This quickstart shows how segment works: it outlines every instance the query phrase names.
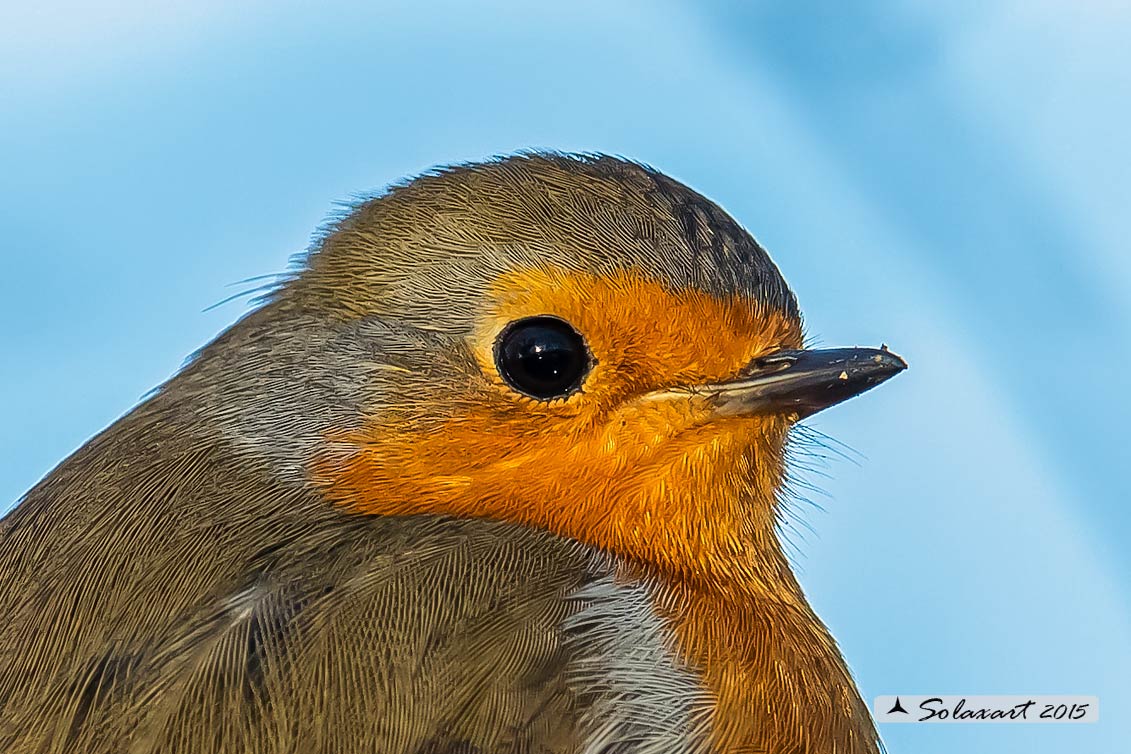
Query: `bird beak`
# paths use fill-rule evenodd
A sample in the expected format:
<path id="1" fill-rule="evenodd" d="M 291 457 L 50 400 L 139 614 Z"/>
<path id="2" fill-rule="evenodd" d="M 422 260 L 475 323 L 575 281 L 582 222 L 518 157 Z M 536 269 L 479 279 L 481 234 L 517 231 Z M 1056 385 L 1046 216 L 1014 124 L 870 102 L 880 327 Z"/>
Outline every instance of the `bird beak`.
<path id="1" fill-rule="evenodd" d="M 702 386 L 695 391 L 708 398 L 717 414 L 725 416 L 768 414 L 791 415 L 801 419 L 867 391 L 907 368 L 906 361 L 884 349 L 850 348 L 819 350 L 781 350 L 754 360 L 737 380 Z"/>

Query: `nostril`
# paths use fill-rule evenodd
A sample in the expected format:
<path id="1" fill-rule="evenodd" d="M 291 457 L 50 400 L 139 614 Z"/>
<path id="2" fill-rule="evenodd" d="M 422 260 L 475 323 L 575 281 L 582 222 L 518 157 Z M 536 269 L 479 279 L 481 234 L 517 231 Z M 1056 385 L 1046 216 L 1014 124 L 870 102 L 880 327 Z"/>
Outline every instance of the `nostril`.
<path id="1" fill-rule="evenodd" d="M 783 349 L 756 358 L 752 360 L 745 371 L 749 373 L 758 372 L 763 373 L 781 371 L 791 366 L 797 362 L 800 356 L 800 351 Z"/>

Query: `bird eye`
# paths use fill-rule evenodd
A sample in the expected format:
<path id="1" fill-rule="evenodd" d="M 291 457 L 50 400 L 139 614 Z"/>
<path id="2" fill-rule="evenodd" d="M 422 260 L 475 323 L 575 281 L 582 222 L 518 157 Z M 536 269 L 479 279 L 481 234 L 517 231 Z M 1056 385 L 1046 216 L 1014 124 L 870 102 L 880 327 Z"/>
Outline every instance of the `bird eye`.
<path id="1" fill-rule="evenodd" d="M 543 400 L 564 397 L 579 390 L 582 382 L 592 365 L 591 356 L 583 338 L 569 323 L 559 318 L 544 315 L 521 319 L 510 323 L 499 335 L 494 350 L 496 365 L 500 375 L 512 388 L 528 396 Z"/>

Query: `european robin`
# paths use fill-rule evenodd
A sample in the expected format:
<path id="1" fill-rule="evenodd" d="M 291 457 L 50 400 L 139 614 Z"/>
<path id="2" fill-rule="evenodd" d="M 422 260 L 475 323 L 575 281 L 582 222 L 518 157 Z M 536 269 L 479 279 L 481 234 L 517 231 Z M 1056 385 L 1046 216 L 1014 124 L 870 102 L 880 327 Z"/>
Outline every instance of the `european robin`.
<path id="1" fill-rule="evenodd" d="M 887 349 L 806 350 L 796 298 L 765 251 L 717 205 L 651 168 L 608 156 L 525 155 L 431 172 L 360 205 L 321 237 L 304 265 L 146 400 L 59 465 L 0 524 L 0 750 L 7 752 L 272 752 L 485 754 L 500 752 L 878 752 L 875 729 L 835 642 L 808 604 L 783 552 L 778 530 L 788 436 L 797 420 L 862 392 L 906 368 Z"/>

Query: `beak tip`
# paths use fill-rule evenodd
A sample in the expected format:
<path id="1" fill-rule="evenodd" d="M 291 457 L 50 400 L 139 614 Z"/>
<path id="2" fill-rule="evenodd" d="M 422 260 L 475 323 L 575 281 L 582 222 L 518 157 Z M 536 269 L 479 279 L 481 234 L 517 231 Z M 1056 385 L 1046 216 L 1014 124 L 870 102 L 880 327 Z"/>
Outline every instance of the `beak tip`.
<path id="1" fill-rule="evenodd" d="M 892 376 L 909 368 L 906 360 L 888 350 L 886 346 L 884 346 L 876 352 L 872 358 L 877 367 L 887 372 Z"/>

